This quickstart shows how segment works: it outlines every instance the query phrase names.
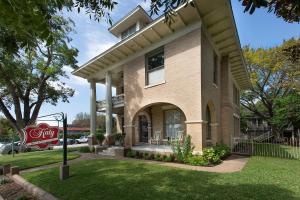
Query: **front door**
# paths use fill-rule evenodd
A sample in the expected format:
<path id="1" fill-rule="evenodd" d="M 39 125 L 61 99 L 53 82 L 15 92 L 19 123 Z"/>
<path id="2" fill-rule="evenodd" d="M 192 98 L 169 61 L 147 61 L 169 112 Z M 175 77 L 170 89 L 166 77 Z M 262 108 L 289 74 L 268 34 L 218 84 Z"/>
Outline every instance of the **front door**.
<path id="1" fill-rule="evenodd" d="M 148 141 L 148 123 L 147 119 L 144 115 L 140 115 L 142 116 L 139 116 L 139 134 L 140 142 L 144 142 L 147 143 Z"/>

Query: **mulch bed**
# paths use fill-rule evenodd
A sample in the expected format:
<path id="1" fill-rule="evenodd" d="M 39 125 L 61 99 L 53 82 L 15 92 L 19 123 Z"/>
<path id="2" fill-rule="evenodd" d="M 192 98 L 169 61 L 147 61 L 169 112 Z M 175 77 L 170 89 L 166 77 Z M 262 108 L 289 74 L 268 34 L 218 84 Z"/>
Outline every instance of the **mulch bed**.
<path id="1" fill-rule="evenodd" d="M 5 200 L 15 200 L 19 198 L 23 200 L 23 199 L 30 200 L 37 200 L 33 196 L 29 194 L 19 185 L 13 182 L 9 182 L 11 183 L 5 183 L 7 184 L 0 185 L 0 194 L 4 199 Z M 22 197 L 24 198 L 21 198 Z"/>

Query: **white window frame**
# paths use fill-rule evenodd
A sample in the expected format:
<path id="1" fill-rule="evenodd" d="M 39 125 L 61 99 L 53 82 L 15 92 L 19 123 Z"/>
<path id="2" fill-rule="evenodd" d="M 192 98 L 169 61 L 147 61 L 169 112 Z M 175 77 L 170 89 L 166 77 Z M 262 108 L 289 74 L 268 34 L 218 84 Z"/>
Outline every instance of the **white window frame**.
<path id="1" fill-rule="evenodd" d="M 155 55 L 163 53 L 164 55 L 164 47 L 159 47 L 161 48 L 155 49 L 156 50 L 149 52 L 151 53 L 146 54 L 145 59 L 145 66 L 145 84 L 146 86 L 159 85 L 163 83 L 165 83 L 165 59 L 164 57 L 164 61 L 163 65 L 150 70 L 148 64 L 148 59 L 151 57 L 155 56 Z M 149 73 L 164 69 L 163 74 L 163 80 L 160 81 L 156 83 L 153 83 L 149 84 Z"/>

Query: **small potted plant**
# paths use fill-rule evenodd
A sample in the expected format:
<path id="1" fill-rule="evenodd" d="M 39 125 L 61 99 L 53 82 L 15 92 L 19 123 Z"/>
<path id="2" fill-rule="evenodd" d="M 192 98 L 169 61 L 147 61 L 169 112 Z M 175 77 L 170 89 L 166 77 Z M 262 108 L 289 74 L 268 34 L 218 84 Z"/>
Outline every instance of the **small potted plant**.
<path id="1" fill-rule="evenodd" d="M 105 138 L 104 134 L 99 132 L 98 133 L 97 132 L 95 136 L 98 143 L 98 145 L 100 145 L 101 146 Z"/>
<path id="2" fill-rule="evenodd" d="M 115 141 L 115 145 L 120 146 L 122 146 L 124 141 L 124 135 L 122 133 L 118 133 L 116 134 L 115 135 L 115 139 L 114 137 Z"/>

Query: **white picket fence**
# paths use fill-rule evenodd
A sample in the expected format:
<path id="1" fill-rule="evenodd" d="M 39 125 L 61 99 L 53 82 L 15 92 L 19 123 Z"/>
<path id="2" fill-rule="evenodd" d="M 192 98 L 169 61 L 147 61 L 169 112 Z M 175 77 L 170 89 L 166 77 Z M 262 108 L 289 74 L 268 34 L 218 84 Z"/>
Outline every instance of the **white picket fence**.
<path id="1" fill-rule="evenodd" d="M 233 138 L 232 145 L 232 153 L 239 154 L 247 155 L 266 156 L 277 157 L 281 158 L 294 159 L 300 159 L 300 138 L 279 138 L 269 137 L 269 136 L 264 139 L 262 137 L 257 140 L 255 138 L 251 139 L 238 137 Z"/>

